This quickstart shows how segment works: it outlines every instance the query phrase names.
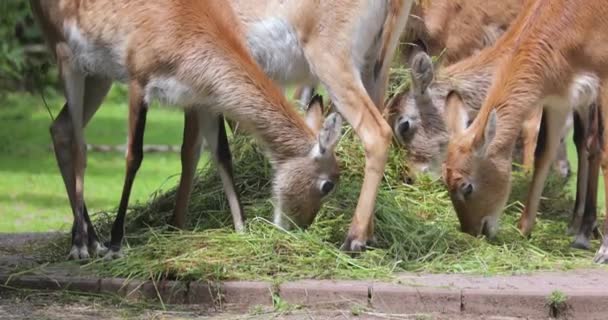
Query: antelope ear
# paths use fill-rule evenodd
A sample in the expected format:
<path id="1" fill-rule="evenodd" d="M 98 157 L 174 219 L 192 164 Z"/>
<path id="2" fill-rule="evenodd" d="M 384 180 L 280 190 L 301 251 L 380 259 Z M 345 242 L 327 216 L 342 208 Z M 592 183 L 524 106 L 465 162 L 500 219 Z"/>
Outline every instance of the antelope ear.
<path id="1" fill-rule="evenodd" d="M 392 123 L 393 123 L 393 118 L 395 118 L 400 112 L 402 102 L 405 96 L 405 93 L 401 92 L 396 94 L 387 101 L 385 105 L 386 106 L 383 112 L 383 116 L 387 122 Z"/>
<path id="2" fill-rule="evenodd" d="M 416 94 L 421 94 L 425 92 L 430 84 L 433 78 L 434 73 L 434 69 L 431 57 L 424 52 L 419 52 L 413 56 L 410 64 L 411 68 L 411 75 L 412 85 L 414 89 Z"/>
<path id="3" fill-rule="evenodd" d="M 326 156 L 332 154 L 341 136 L 342 121 L 342 117 L 336 112 L 335 112 L 328 116 L 318 134 L 318 142 L 315 148 L 315 156 Z"/>
<path id="4" fill-rule="evenodd" d="M 492 110 L 488 117 L 488 119 L 484 130 L 484 134 L 482 138 L 477 142 L 476 153 L 481 156 L 484 157 L 487 155 L 488 149 L 493 140 L 494 140 L 496 131 L 497 119 L 496 111 Z"/>
<path id="5" fill-rule="evenodd" d="M 323 100 L 322 96 L 317 94 L 318 95 L 313 96 L 307 106 L 305 120 L 307 124 L 313 131 L 313 132 L 318 133 L 321 129 L 323 122 Z"/>
<path id="6" fill-rule="evenodd" d="M 449 133 L 453 136 L 462 134 L 469 124 L 469 119 L 468 114 L 464 107 L 464 104 L 459 93 L 455 91 L 451 91 L 446 98 L 445 115 Z"/>

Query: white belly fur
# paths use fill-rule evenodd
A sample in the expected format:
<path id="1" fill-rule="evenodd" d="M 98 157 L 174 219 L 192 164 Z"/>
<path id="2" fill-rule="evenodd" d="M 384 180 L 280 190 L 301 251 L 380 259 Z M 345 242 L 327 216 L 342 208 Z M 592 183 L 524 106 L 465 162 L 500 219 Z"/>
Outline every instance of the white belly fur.
<path id="1" fill-rule="evenodd" d="M 145 91 L 145 102 L 150 103 L 154 100 L 158 100 L 161 104 L 182 107 L 205 106 L 214 106 L 216 103 L 212 96 L 204 93 L 198 92 L 188 85 L 172 77 L 152 77 L 146 86 Z"/>
<path id="2" fill-rule="evenodd" d="M 592 73 L 580 73 L 575 76 L 570 84 L 567 96 L 549 96 L 543 99 L 543 105 L 551 108 L 564 109 L 561 111 L 568 112 L 577 111 L 583 115 L 587 115 L 590 106 L 597 101 L 600 88 L 600 82 L 598 76 Z M 568 116 L 565 121 L 563 131 L 566 132 L 572 124 L 572 120 L 570 116 Z"/>
<path id="3" fill-rule="evenodd" d="M 388 12 L 387 1 L 383 0 L 366 1 L 367 8 L 364 9 L 364 13 L 359 20 L 355 29 L 353 37 L 354 41 L 352 48 L 352 55 L 355 66 L 360 69 L 367 66 L 370 62 L 374 64 L 374 61 L 368 61 L 375 58 L 380 45 L 377 37 L 386 19 Z"/>
<path id="4" fill-rule="evenodd" d="M 573 110 L 582 110 L 582 108 L 586 108 L 592 104 L 597 100 L 599 92 L 599 79 L 595 74 L 589 73 L 580 73 L 573 78 L 571 82 L 566 96 L 551 95 L 543 99 L 543 104 L 549 107 L 556 107 L 567 106 L 566 108 Z"/>
<path id="5" fill-rule="evenodd" d="M 259 63 L 267 75 L 274 80 L 282 84 L 311 83 L 314 79 L 293 26 L 283 18 L 275 17 L 269 17 L 269 18 L 251 23 L 248 27 L 247 34 L 247 40 L 250 51 L 255 60 Z"/>

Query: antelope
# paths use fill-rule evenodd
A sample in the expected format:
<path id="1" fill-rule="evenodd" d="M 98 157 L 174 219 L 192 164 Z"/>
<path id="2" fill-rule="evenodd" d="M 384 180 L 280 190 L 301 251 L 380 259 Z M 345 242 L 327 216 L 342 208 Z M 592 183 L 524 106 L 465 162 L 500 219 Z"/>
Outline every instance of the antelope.
<path id="1" fill-rule="evenodd" d="M 57 158 L 73 211 L 72 248 L 68 258 L 83 259 L 89 257 L 89 246 L 97 254 L 112 258 L 120 255 L 126 204 L 132 183 L 143 156 L 141 149 L 148 105 L 153 99 L 183 108 L 188 116 L 196 115 L 193 132 L 202 134 L 194 139 L 204 138 L 211 146 L 223 143 L 220 114 L 237 121 L 264 145 L 274 169 L 274 196 L 280 200 L 278 209 L 295 214 L 309 215 L 319 210 L 321 202 L 337 182 L 339 171 L 334 151 L 341 129 L 341 117 L 334 113 L 321 124 L 309 125 L 287 102 L 279 89 L 264 73 L 250 55 L 238 20 L 230 7 L 215 1 L 163 0 L 118 2 L 109 0 L 87 1 L 51 1 L 31 0 L 31 7 L 41 26 L 50 49 L 56 57 L 65 88 L 66 104 L 51 128 Z M 83 196 L 86 156 L 83 129 L 100 105 L 113 80 L 129 83 L 129 137 L 126 155 L 127 171 L 120 211 L 115 219 L 108 251 L 99 241 L 87 212 Z M 319 119 L 320 112 L 312 112 L 309 122 Z M 223 150 L 212 149 L 215 155 Z"/>
<path id="2" fill-rule="evenodd" d="M 444 158 L 447 144 L 452 134 L 462 126 L 466 126 L 475 116 L 490 85 L 495 63 L 492 57 L 497 54 L 496 50 L 481 50 L 494 44 L 514 19 L 524 4 L 521 0 L 499 1 L 474 1 L 433 1 L 427 7 L 420 10 L 422 19 L 410 19 L 404 37 L 406 42 L 414 44 L 402 46 L 401 60 L 410 62 L 412 83 L 408 89 L 396 94 L 389 102 L 386 115 L 392 127 L 398 142 L 408 150 L 411 173 L 424 172 L 439 175 L 440 165 Z M 524 167 L 529 168 L 533 165 L 534 151 L 540 118 L 540 112 L 536 112 L 526 121 L 522 130 Z M 562 142 L 560 155 L 555 164 L 556 170 L 564 177 L 569 175 L 569 164 L 566 152 L 566 146 Z M 454 107 L 447 107 L 461 101 L 464 105 L 465 112 L 457 112 Z M 439 56 L 440 62 L 433 63 L 429 55 Z M 439 64 L 441 69 L 434 71 L 434 64 Z"/>
<path id="3" fill-rule="evenodd" d="M 285 216 L 299 225 L 305 225 L 316 215 L 323 197 L 333 189 L 337 175 L 333 151 L 339 135 L 340 116 L 330 116 L 317 134 L 296 117 L 295 111 L 286 111 L 285 100 L 279 100 L 266 78 L 258 85 L 259 75 L 245 79 L 245 91 L 237 81 L 233 85 L 190 74 L 195 70 L 204 75 L 213 72 L 224 73 L 223 69 L 200 70 L 206 57 L 210 61 L 223 60 L 210 54 L 185 56 L 189 73 L 184 69 L 151 82 L 149 78 L 175 69 L 174 65 L 184 61 L 162 60 L 160 66 L 157 56 L 164 51 L 166 56 L 172 57 L 174 47 L 195 54 L 167 40 L 167 31 L 157 27 L 152 30 L 161 35 L 142 33 L 152 41 L 153 49 L 137 42 L 126 62 L 124 52 L 130 44 L 116 31 L 109 36 L 120 39 L 116 45 L 109 39 L 94 50 L 94 57 L 110 64 L 101 71 L 85 69 L 89 77 L 96 72 L 104 76 L 129 82 L 140 93 L 135 95 L 147 105 L 149 98 L 155 97 L 171 104 L 192 104 L 198 107 L 187 107 L 186 128 L 189 120 L 200 124 L 207 113 L 203 106 L 213 105 L 208 111 L 225 114 L 242 123 L 268 146 L 275 169 L 273 193 L 278 203 L 275 210 L 275 222 L 285 226 Z M 329 90 L 337 109 L 351 124 L 362 140 L 366 151 L 365 177 L 357 208 L 343 248 L 355 252 L 363 249 L 373 233 L 373 207 L 386 159 L 391 132 L 376 105 L 380 106 L 387 80 L 387 69 L 413 0 L 388 0 L 384 2 L 368 2 L 348 3 L 338 7 L 334 4 L 305 2 L 272 3 L 275 7 L 281 5 L 282 9 L 273 12 L 283 14 L 271 20 L 278 23 L 273 31 L 283 32 L 294 39 L 295 58 L 294 65 L 305 66 L 311 76 L 318 78 Z M 57 55 L 60 63 L 84 73 L 82 66 L 72 66 L 70 62 L 79 60 L 70 58 L 70 37 L 75 37 L 64 26 L 68 21 L 78 29 L 86 27 L 95 40 L 106 33 L 96 29 L 95 20 L 74 22 L 74 17 L 80 14 L 81 7 L 63 3 L 52 5 L 32 0 L 47 28 L 52 26 L 50 47 L 62 48 L 68 54 Z M 193 1 L 167 1 L 144 5 L 145 10 L 129 10 L 139 4 L 112 4 L 122 15 L 110 14 L 102 16 L 112 25 L 133 26 L 126 21 L 147 21 L 146 28 L 152 25 L 149 21 L 155 9 L 172 13 L 179 8 L 177 18 L 189 17 L 203 25 L 196 10 L 202 8 L 204 13 L 209 13 L 209 8 Z M 72 257 L 81 258 L 88 256 L 83 236 L 91 224 L 85 216 L 84 201 L 73 205 L 75 222 Z M 131 101 L 129 141 L 141 140 L 146 109 Z M 129 190 L 142 157 L 138 145 L 130 143 L 127 153 L 127 174 L 125 190 Z M 239 93 L 250 92 L 252 99 L 232 99 L 197 91 L 200 85 L 193 80 L 212 82 L 214 89 L 226 94 L 232 90 Z M 109 256 L 118 254 L 123 236 L 124 214 L 119 214 L 114 224 Z M 76 141 L 82 141 L 83 121 L 73 122 L 80 117 L 66 115 L 61 126 Z M 65 158 L 76 158 L 76 186 L 82 186 L 83 164 L 81 147 Z M 329 25 L 320 22 L 319 15 L 337 10 L 343 16 L 352 18 Z M 168 26 L 190 28 L 198 27 L 179 19 Z M 239 66 L 251 72 L 253 63 L 240 56 Z M 86 7 L 87 12 L 100 8 L 107 2 L 101 1 Z M 314 142 L 304 157 L 300 152 L 308 146 L 302 134 Z M 261 102 L 270 102 L 274 108 L 251 108 Z M 82 199 L 82 187 L 76 189 L 74 198 Z M 252 89 L 272 92 L 271 99 Z M 91 68 L 91 62 L 79 56 L 82 64 Z M 111 55 L 113 49 L 123 54 L 123 59 Z M 235 33 L 240 31 L 237 20 L 232 20 Z M 287 123 L 277 123 L 276 116 L 287 118 Z M 79 108 L 70 104 L 70 89 L 66 109 Z M 237 36 L 239 52 L 245 40 Z M 145 80 L 130 80 L 131 72 Z M 268 48 L 270 54 L 280 53 L 274 48 Z M 216 36 L 225 26 L 215 27 Z M 327 56 L 327 48 L 332 48 L 333 55 Z M 186 133 L 200 131 L 201 126 Z M 193 6 L 188 12 L 184 12 L 189 4 Z M 66 84 L 74 82 L 67 76 Z M 309 12 L 306 16 L 294 12 Z M 179 32 L 182 38 L 189 32 Z M 217 131 L 209 140 L 218 137 Z M 119 71 L 108 76 L 108 71 Z M 277 115 L 277 109 L 286 114 Z M 173 64 L 166 70 L 168 61 Z M 205 45 L 213 42 L 208 38 Z"/>
<path id="4" fill-rule="evenodd" d="M 511 156 L 522 123 L 530 113 L 543 105 L 543 113 L 540 127 L 538 148 L 534 163 L 533 179 L 518 226 L 523 235 L 529 235 L 533 228 L 543 186 L 559 144 L 560 133 L 572 108 L 576 111 L 575 126 L 591 127 L 591 140 L 599 141 L 592 136 L 600 130 L 593 130 L 597 125 L 589 124 L 589 119 L 593 119 L 593 104 L 599 96 L 598 111 L 606 122 L 607 113 L 604 106 L 608 97 L 608 47 L 603 44 L 607 42 L 608 21 L 604 18 L 608 12 L 604 1 L 594 0 L 536 0 L 527 5 L 497 47 L 504 47 L 507 52 L 497 65 L 497 73 L 478 115 L 464 132 L 450 142 L 443 170 L 446 184 L 463 231 L 475 235 L 482 233 L 490 237 L 496 233 L 500 214 L 507 200 L 510 188 Z M 574 245 L 587 245 L 596 217 L 595 208 L 584 212 L 583 224 L 578 230 Z M 604 234 L 603 243 L 595 258 L 596 262 L 606 262 L 608 258 L 608 234 Z M 600 163 L 604 174 L 604 179 L 608 182 L 608 150 L 604 146 Z M 599 171 L 594 168 L 588 170 L 588 177 L 591 182 Z M 587 200 L 597 197 L 591 192 L 587 192 Z M 603 131 L 604 139 L 608 133 Z M 604 227 L 608 232 L 608 223 Z"/>
<path id="5" fill-rule="evenodd" d="M 383 118 L 381 112 L 388 75 L 388 69 L 413 2 L 409 0 L 331 2 L 260 0 L 232 0 L 232 5 L 244 26 L 248 47 L 253 57 L 271 78 L 282 84 L 320 82 L 326 87 L 335 108 L 352 126 L 364 145 L 366 162 L 363 184 L 354 216 L 342 248 L 347 251 L 356 252 L 363 250 L 373 235 L 373 212 L 378 186 L 381 180 L 392 135 L 390 127 Z M 279 205 L 274 215 L 274 222 L 287 230 L 293 226 L 306 227 L 313 222 L 317 211 L 310 211 L 306 214 L 294 214 Z M 174 221 L 183 221 L 183 212 L 177 212 Z M 281 203 L 287 200 L 277 196 L 277 202 Z M 183 188 L 184 194 L 190 194 L 190 189 Z M 189 144 L 185 135 L 184 145 Z M 293 197 L 301 195 L 288 194 Z"/>
<path id="6" fill-rule="evenodd" d="M 408 150 L 409 164 L 412 173 L 424 172 L 439 176 L 441 164 L 445 157 L 448 142 L 457 133 L 467 126 L 475 117 L 491 84 L 495 71 L 497 50 L 488 47 L 476 55 L 457 63 L 436 71 L 430 56 L 424 52 L 416 53 L 411 61 L 411 84 L 407 89 L 394 95 L 387 104 L 386 117 L 392 125 L 395 136 L 400 145 Z M 539 108 L 523 124 L 521 137 L 523 146 L 518 145 L 515 151 L 517 155 L 523 154 L 523 164 L 526 169 L 533 166 L 534 152 L 541 113 Z M 571 125 L 567 125 L 561 133 L 560 154 L 553 165 L 555 169 L 562 177 L 567 177 L 570 172 L 565 143 L 563 139 Z"/>
<path id="7" fill-rule="evenodd" d="M 490 46 L 496 42 L 515 18 L 521 9 L 524 0 L 507 0 L 503 1 L 493 0 L 435 0 L 417 4 L 412 10 L 412 18 L 408 20 L 406 28 L 402 36 L 399 56 L 401 64 L 407 64 L 418 51 L 422 50 L 434 56 L 438 56 L 442 65 L 450 65 L 455 63 L 475 54 L 483 48 Z"/>

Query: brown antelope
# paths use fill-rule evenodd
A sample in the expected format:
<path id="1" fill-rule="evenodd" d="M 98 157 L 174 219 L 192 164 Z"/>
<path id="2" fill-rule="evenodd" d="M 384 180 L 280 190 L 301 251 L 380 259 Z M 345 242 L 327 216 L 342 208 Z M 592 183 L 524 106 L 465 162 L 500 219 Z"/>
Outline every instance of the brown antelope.
<path id="1" fill-rule="evenodd" d="M 118 256 L 124 232 L 123 226 L 129 190 L 143 156 L 141 150 L 147 107 L 154 98 L 171 105 L 181 106 L 197 115 L 195 125 L 201 125 L 203 129 L 196 128 L 210 144 L 216 144 L 221 133 L 218 113 L 238 121 L 265 145 L 274 168 L 274 196 L 280 200 L 279 209 L 293 214 L 314 215 L 324 197 L 337 182 L 338 168 L 333 150 L 339 138 L 341 119 L 337 114 L 330 115 L 323 125 L 316 124 L 311 128 L 285 100 L 280 90 L 263 72 L 249 54 L 240 25 L 230 7 L 220 3 L 194 0 L 162 0 L 117 2 L 108 0 L 88 1 L 49 1 L 31 0 L 31 6 L 42 28 L 52 52 L 56 55 L 65 87 L 67 103 L 51 129 L 59 165 L 65 182 L 74 215 L 71 258 L 80 259 L 89 257 L 88 245 L 101 254 L 104 250 L 96 236 L 83 199 L 86 158 L 83 128 L 98 108 L 114 79 L 129 83 L 129 136 L 127 154 L 127 174 L 121 207 L 113 226 L 109 257 Z"/>
<path id="2" fill-rule="evenodd" d="M 544 106 L 532 184 L 529 191 L 525 208 L 519 223 L 519 228 L 524 235 L 529 235 L 533 227 L 543 186 L 559 144 L 560 133 L 573 106 L 578 115 L 576 124 L 594 128 L 587 121 L 593 113 L 591 106 L 595 100 L 601 83 L 601 113 L 605 119 L 607 114 L 603 108 L 608 97 L 608 50 L 607 41 L 608 21 L 604 18 L 608 12 L 604 0 L 537 0 L 530 2 L 505 35 L 502 45 L 512 47 L 499 62 L 497 74 L 478 115 L 468 129 L 450 142 L 444 169 L 445 180 L 463 231 L 475 235 L 483 233 L 490 237 L 496 232 L 499 216 L 508 198 L 510 186 L 511 156 L 523 120 L 539 106 Z M 587 224 L 576 232 L 587 242 L 591 234 L 581 234 L 593 228 L 596 211 L 584 211 L 591 216 L 582 220 Z M 596 261 L 605 262 L 608 258 L 608 235 L 605 234 L 602 248 L 596 257 Z M 608 149 L 604 148 L 601 164 L 604 171 L 604 179 L 608 181 Z M 595 198 L 594 194 L 588 192 L 587 198 Z"/>
<path id="3" fill-rule="evenodd" d="M 401 39 L 400 54 L 401 65 L 409 63 L 414 54 L 421 49 L 434 56 L 440 56 L 441 64 L 450 65 L 466 58 L 476 53 L 483 48 L 490 46 L 501 36 L 515 18 L 521 9 L 524 0 L 431 0 L 433 1 L 421 2 L 412 8 L 412 13 Z"/>
<path id="4" fill-rule="evenodd" d="M 416 52 L 423 50 L 434 56 L 440 56 L 442 64 L 449 65 L 474 54 L 482 48 L 492 45 L 505 30 L 520 11 L 523 0 L 433 0 L 431 1 L 417 1 L 412 8 L 410 16 L 400 39 L 399 54 L 399 62 L 403 65 L 408 64 Z M 314 83 L 308 83 L 307 86 L 298 86 L 293 97 L 307 103 L 313 93 Z"/>
<path id="5" fill-rule="evenodd" d="M 478 55 L 478 51 L 493 44 L 501 36 L 523 6 L 523 0 L 494 1 L 444 1 L 433 1 L 426 7 L 417 7 L 422 18 L 410 18 L 402 41 L 413 45 L 402 45 L 401 60 L 410 62 L 412 83 L 408 90 L 396 94 L 389 102 L 387 116 L 397 139 L 408 151 L 410 165 L 412 173 L 428 171 L 438 176 L 451 133 L 470 123 L 477 113 L 491 82 L 494 72 L 496 50 L 486 49 L 484 55 Z M 534 151 L 540 118 L 540 112 L 536 112 L 526 121 L 522 130 L 524 166 L 529 168 L 533 165 Z M 556 162 L 555 168 L 564 176 L 569 175 L 569 164 L 566 152 L 566 145 L 561 143 L 561 156 Z M 434 64 L 425 51 L 440 58 L 440 65 L 450 65 L 434 72 Z M 461 101 L 464 105 L 465 113 L 445 107 Z M 473 57 L 458 63 L 454 62 L 474 54 Z"/>
<path id="6" fill-rule="evenodd" d="M 351 124 L 363 143 L 366 154 L 365 176 L 357 207 L 343 247 L 347 251 L 361 251 L 373 235 L 373 212 L 378 186 L 381 181 L 392 131 L 381 115 L 389 66 L 413 0 L 355 1 L 336 1 L 332 2 L 263 0 L 232 0 L 233 6 L 244 26 L 248 47 L 254 58 L 271 78 L 283 84 L 298 83 L 314 84 L 318 81 L 326 87 L 336 109 Z M 306 214 L 296 214 L 279 205 L 275 213 L 274 223 L 286 228 L 291 226 L 290 220 L 297 225 L 305 227 L 314 221 L 316 211 L 310 211 Z M 183 210 L 181 217 L 175 216 L 175 221 L 183 221 Z M 288 199 L 276 197 L 279 204 Z M 183 192 L 188 195 L 190 190 L 184 187 Z M 294 197 L 301 195 L 282 193 Z"/>
<path id="7" fill-rule="evenodd" d="M 489 48 L 476 55 L 435 72 L 431 57 L 421 51 L 412 58 L 410 87 L 392 97 L 387 104 L 386 116 L 400 145 L 408 150 L 409 165 L 412 173 L 425 172 L 438 175 L 440 171 L 440 165 L 444 159 L 448 141 L 453 135 L 467 127 L 477 114 L 494 76 L 495 70 L 497 50 Z M 541 112 L 535 112 L 523 123 L 522 134 L 523 145 L 515 150 L 517 155 L 523 153 L 523 163 L 525 168 L 532 168 Z M 565 178 L 570 172 L 565 143 L 561 140 L 560 147 L 560 156 L 556 159 L 554 168 Z M 566 126 L 562 133 L 562 138 L 566 135 L 570 126 Z"/>
<path id="8" fill-rule="evenodd" d="M 31 0 L 44 27 L 51 46 L 57 53 L 67 88 L 68 101 L 78 101 L 80 87 L 71 88 L 74 74 L 80 78 L 114 78 L 129 82 L 131 89 L 129 144 L 125 190 L 129 190 L 142 157 L 140 150 L 147 101 L 154 97 L 171 104 L 193 105 L 186 116 L 199 124 L 208 112 L 222 112 L 244 124 L 268 146 L 275 168 L 273 195 L 278 202 L 275 215 L 280 222 L 284 214 L 300 225 L 312 220 L 319 208 L 320 199 L 336 184 L 333 180 L 337 175 L 333 150 L 338 137 L 339 117 L 331 116 L 316 138 L 312 129 L 304 127 L 294 111 L 287 111 L 284 100 L 277 101 L 274 90 L 268 83 L 250 75 L 255 68 L 242 56 L 229 62 L 249 72 L 241 82 L 228 78 L 237 70 L 220 63 L 220 68 L 210 66 L 222 61 L 231 47 L 222 42 L 219 49 L 210 35 L 183 30 L 199 30 L 204 23 L 199 18 L 209 16 L 210 9 L 218 10 L 215 5 L 206 6 L 195 1 L 157 1 L 146 3 L 111 4 L 116 10 L 107 10 L 106 0 L 81 6 L 62 2 L 53 5 Z M 268 30 L 261 21 L 260 35 L 272 37 L 275 31 L 287 35 L 291 45 L 297 45 L 292 66 L 302 64 L 328 88 L 337 108 L 348 120 L 362 139 L 366 152 L 365 177 L 358 205 L 344 246 L 347 250 L 360 251 L 373 233 L 373 209 L 378 185 L 381 179 L 391 134 L 376 105 L 382 100 L 387 78 L 387 68 L 413 1 L 388 0 L 384 2 L 364 2 L 337 4 L 305 2 L 269 3 L 286 9 L 272 11 L 283 14 L 269 21 L 277 28 Z M 88 257 L 87 243 L 98 243 L 85 238 L 90 227 L 82 198 L 84 163 L 82 128 L 98 106 L 97 101 L 94 107 L 84 106 L 86 117 L 83 122 L 71 109 L 84 109 L 78 104 L 67 103 L 64 119 L 58 126 L 69 133 L 68 149 L 74 139 L 74 150 L 59 167 L 76 167 L 74 176 L 64 175 L 66 185 L 75 180 L 74 197 L 73 211 L 75 215 L 74 242 L 71 257 Z M 118 253 L 123 235 L 124 214 L 119 214 L 112 231 L 111 253 Z M 336 7 L 345 19 L 331 25 L 318 22 L 321 13 L 336 12 Z M 159 15 L 172 22 L 164 29 L 150 21 L 164 11 L 177 15 Z M 239 37 L 233 36 L 228 42 L 242 55 Z M 300 152 L 310 145 L 301 139 L 310 137 L 316 142 L 304 157 Z M 193 39 L 203 44 L 186 48 L 180 44 Z M 216 37 L 223 30 L 216 20 L 213 24 Z M 147 44 L 132 39 L 131 35 L 146 38 Z M 253 97 L 241 99 L 240 94 L 248 91 Z M 239 24 L 234 20 L 231 27 L 238 34 Z M 272 91 L 270 98 L 257 92 Z M 93 16 L 93 11 L 103 11 L 107 14 Z M 219 135 L 216 131 L 208 140 L 214 140 Z M 95 99 L 101 101 L 106 90 Z M 280 53 L 275 47 L 267 52 Z M 102 22 L 114 27 L 100 27 Z M 195 35 L 208 38 L 202 42 Z M 128 198 L 128 191 L 123 193 L 123 200 Z M 210 74 L 215 74 L 218 79 L 210 79 Z M 209 51 L 207 47 L 224 50 Z M 293 16 L 294 12 L 309 12 Z M 286 114 L 277 115 L 277 109 Z M 196 128 L 185 133 L 201 130 Z M 217 123 L 215 119 L 206 123 Z"/>

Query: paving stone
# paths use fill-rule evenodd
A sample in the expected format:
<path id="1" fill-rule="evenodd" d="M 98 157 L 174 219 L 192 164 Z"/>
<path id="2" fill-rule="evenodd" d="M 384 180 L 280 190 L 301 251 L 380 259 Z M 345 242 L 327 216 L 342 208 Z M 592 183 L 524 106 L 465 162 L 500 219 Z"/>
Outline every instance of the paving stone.
<path id="1" fill-rule="evenodd" d="M 187 304 L 196 304 L 210 306 L 220 306 L 220 290 L 219 285 L 211 283 L 199 281 L 194 281 L 189 283 L 187 298 Z"/>
<path id="2" fill-rule="evenodd" d="M 273 301 L 272 297 L 273 293 L 272 284 L 265 282 L 243 281 L 230 281 L 222 283 L 221 288 L 221 301 L 222 307 L 229 307 L 230 309 L 243 310 L 249 310 L 256 306 L 273 306 Z"/>
<path id="3" fill-rule="evenodd" d="M 603 320 L 608 318 L 608 290 L 605 289 L 605 282 L 603 283 L 599 283 L 595 291 L 587 290 L 578 292 L 568 291 L 565 292 L 567 309 L 565 310 L 566 316 L 575 319 Z"/>
<path id="4" fill-rule="evenodd" d="M 100 280 L 100 292 L 102 293 L 113 294 L 133 300 L 136 300 L 142 298 L 138 290 L 143 284 L 144 282 L 139 280 L 119 278 L 104 278 Z"/>
<path id="5" fill-rule="evenodd" d="M 303 281 L 290 282 L 281 284 L 279 288 L 279 294 L 282 299 L 291 304 L 306 306 L 325 307 L 347 307 L 355 305 L 367 306 L 369 297 L 371 282 L 359 281 L 341 281 L 319 280 L 301 280 Z"/>
<path id="6" fill-rule="evenodd" d="M 142 297 L 151 300 L 157 300 L 160 298 L 164 304 L 184 304 L 188 301 L 186 296 L 188 289 L 186 282 L 161 280 L 157 282 L 147 281 L 140 286 L 138 290 Z"/>
<path id="7" fill-rule="evenodd" d="M 550 292 L 545 290 L 532 291 L 510 290 L 474 289 L 466 289 L 462 291 L 463 312 L 469 314 L 487 314 L 494 315 L 499 314 L 507 316 L 524 317 L 549 317 L 549 309 L 547 305 L 547 298 Z"/>
<path id="8" fill-rule="evenodd" d="M 377 310 L 387 313 L 401 313 L 403 314 L 436 312 L 443 313 L 456 313 L 460 312 L 461 297 L 460 290 L 451 288 L 415 287 L 386 283 L 374 283 L 372 287 L 371 296 L 372 307 Z"/>

